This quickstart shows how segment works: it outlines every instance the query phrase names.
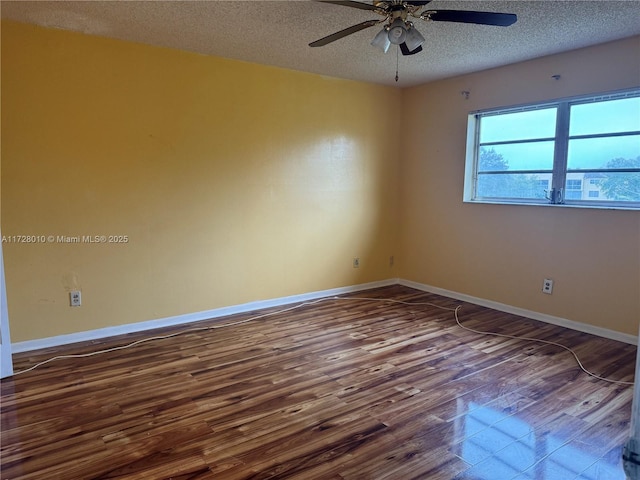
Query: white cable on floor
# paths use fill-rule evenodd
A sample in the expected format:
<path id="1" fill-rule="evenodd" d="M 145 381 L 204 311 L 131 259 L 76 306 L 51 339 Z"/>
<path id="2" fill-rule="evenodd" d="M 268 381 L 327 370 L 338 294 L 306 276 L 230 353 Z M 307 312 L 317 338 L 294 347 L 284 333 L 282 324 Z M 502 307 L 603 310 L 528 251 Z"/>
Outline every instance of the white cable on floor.
<path id="1" fill-rule="evenodd" d="M 41 366 L 56 360 L 63 359 L 82 358 L 94 356 L 115 351 L 127 349 L 146 342 L 171 338 L 188 333 L 212 330 L 244 324 L 263 318 L 278 314 L 283 313 L 331 299 L 331 296 L 310 302 L 306 302 L 273 312 L 262 314 L 239 321 L 204 327 L 191 328 L 165 335 L 149 337 L 138 340 L 125 345 L 92 352 L 83 354 L 58 355 L 38 363 L 27 369 L 16 372 L 14 372 L 13 376 L 19 375 L 33 370 Z"/>
<path id="2" fill-rule="evenodd" d="M 458 313 L 462 305 L 458 305 L 454 308 L 441 306 L 428 302 L 409 302 L 392 299 L 361 297 L 335 297 L 325 297 L 317 300 L 304 302 L 293 306 L 259 315 L 238 321 L 204 327 L 191 328 L 165 335 L 144 338 L 124 345 L 82 354 L 59 355 L 38 363 L 27 369 L 15 372 L 14 376 L 29 372 L 41 366 L 56 360 L 62 359 L 81 358 L 94 356 L 115 351 L 127 349 L 149 341 L 166 339 L 193 332 L 212 330 L 245 324 L 260 319 L 292 311 L 303 307 L 317 304 L 329 300 L 352 301 L 356 300 L 389 303 L 394 303 L 411 306 L 431 306 L 443 310 L 452 311 L 457 325 L 463 329 L 478 334 L 540 343 L 559 347 L 572 354 L 581 370 L 588 375 L 600 380 L 615 384 L 626 385 L 634 385 L 634 382 L 614 380 L 600 376 L 591 372 L 584 367 L 575 351 L 568 347 L 559 343 L 530 337 L 518 336 L 477 330 L 463 325 L 460 321 Z"/>
<path id="3" fill-rule="evenodd" d="M 458 312 L 462 305 L 452 308 L 444 307 L 426 302 L 405 302 L 393 299 L 376 299 L 368 298 L 348 297 L 349 299 L 370 300 L 376 300 L 415 306 L 420 305 L 429 305 L 437 308 L 454 312 L 455 321 L 460 328 L 477 334 L 488 335 L 505 338 L 535 342 L 559 347 L 567 351 L 572 354 L 581 370 L 588 375 L 607 382 L 624 385 L 634 385 L 634 382 L 631 382 L 615 380 L 600 376 L 586 369 L 583 365 L 575 351 L 568 347 L 559 343 L 531 337 L 515 336 L 493 332 L 483 331 L 478 330 L 462 325 L 459 319 Z"/>
<path id="4" fill-rule="evenodd" d="M 489 335 L 506 338 L 536 342 L 559 347 L 571 353 L 575 359 L 579 367 L 584 373 L 597 379 L 616 384 L 627 385 L 634 385 L 634 382 L 631 382 L 615 380 L 600 376 L 591 372 L 584 367 L 575 351 L 568 347 L 559 343 L 530 337 L 518 336 L 514 336 L 492 332 L 480 331 L 462 325 L 459 320 L 458 315 L 458 310 L 461 306 L 457 306 L 454 312 L 456 322 L 458 326 L 464 329 L 477 334 Z"/>

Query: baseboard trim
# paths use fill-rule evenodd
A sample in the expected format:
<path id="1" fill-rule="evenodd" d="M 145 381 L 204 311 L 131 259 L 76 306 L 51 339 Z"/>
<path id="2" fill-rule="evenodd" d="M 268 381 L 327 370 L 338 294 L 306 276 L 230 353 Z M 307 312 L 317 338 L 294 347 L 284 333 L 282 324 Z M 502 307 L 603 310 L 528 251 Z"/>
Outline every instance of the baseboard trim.
<path id="1" fill-rule="evenodd" d="M 571 320 L 525 309 L 452 291 L 429 285 L 402 279 L 399 279 L 398 284 L 411 288 L 448 297 L 500 311 L 517 315 L 555 325 L 617 341 L 633 345 L 638 345 L 638 337 L 628 334 Z"/>
<path id="2" fill-rule="evenodd" d="M 327 297 L 393 285 L 397 284 L 423 291 L 436 294 L 517 315 L 633 345 L 638 345 L 638 337 L 604 328 L 549 315 L 445 289 L 404 279 L 393 278 L 385 280 L 271 299 L 256 301 L 204 311 L 145 321 L 124 325 L 103 328 L 70 334 L 12 343 L 12 353 L 19 353 L 55 347 L 81 342 L 97 340 L 120 335 L 140 332 L 218 318 L 240 313 L 292 304 Z"/>
<path id="3" fill-rule="evenodd" d="M 265 300 L 256 301 L 204 311 L 123 325 L 103 328 L 70 334 L 12 343 L 12 353 L 20 353 L 82 342 L 97 340 L 120 335 L 140 332 L 159 328 L 175 326 L 195 322 L 214 319 L 240 313 L 292 304 L 332 296 L 398 284 L 400 280 L 396 278 L 386 280 L 301 294 Z"/>

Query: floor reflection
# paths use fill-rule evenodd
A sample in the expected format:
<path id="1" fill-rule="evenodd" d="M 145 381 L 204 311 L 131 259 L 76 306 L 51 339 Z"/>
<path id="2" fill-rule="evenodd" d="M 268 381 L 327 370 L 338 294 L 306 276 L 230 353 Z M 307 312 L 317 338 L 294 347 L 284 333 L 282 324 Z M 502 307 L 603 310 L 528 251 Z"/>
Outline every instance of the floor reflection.
<path id="1" fill-rule="evenodd" d="M 543 430 L 538 431 L 522 419 L 490 407 L 468 402 L 466 414 L 456 422 L 464 439 L 456 453 L 465 461 L 473 466 L 459 477 L 481 480 L 566 480 L 570 479 L 591 480 L 622 480 L 626 478 L 622 469 L 621 458 L 615 463 L 611 463 L 612 459 L 589 452 L 594 449 L 592 445 L 583 444 L 580 449 L 580 438 L 559 438 Z"/>

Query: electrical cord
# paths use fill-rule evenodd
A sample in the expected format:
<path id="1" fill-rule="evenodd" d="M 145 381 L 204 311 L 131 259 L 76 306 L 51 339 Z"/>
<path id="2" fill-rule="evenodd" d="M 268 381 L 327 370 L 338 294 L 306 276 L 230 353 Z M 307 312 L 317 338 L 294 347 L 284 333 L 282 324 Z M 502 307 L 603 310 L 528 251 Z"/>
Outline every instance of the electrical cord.
<path id="1" fill-rule="evenodd" d="M 444 310 L 452 311 L 457 325 L 463 329 L 477 334 L 494 336 L 499 337 L 540 343 L 559 347 L 567 351 L 572 354 L 578 365 L 581 370 L 588 375 L 597 379 L 614 384 L 629 385 L 634 385 L 634 382 L 615 380 L 600 376 L 586 369 L 582 363 L 574 350 L 566 346 L 556 342 L 539 339 L 533 337 L 517 336 L 492 332 L 477 330 L 463 325 L 460 321 L 458 312 L 463 305 L 459 305 L 454 308 L 444 307 L 427 302 L 406 302 L 393 299 L 377 299 L 357 297 L 348 297 L 349 299 L 370 300 L 378 300 L 393 303 L 398 303 L 415 306 L 422 305 L 429 305 Z"/>
<path id="2" fill-rule="evenodd" d="M 465 326 L 460 323 L 458 316 L 458 311 L 461 306 L 457 306 L 454 313 L 456 322 L 459 327 L 477 334 L 489 335 L 511 339 L 522 340 L 540 343 L 559 347 L 567 351 L 572 354 L 581 370 L 588 375 L 597 379 L 614 384 L 627 385 L 634 385 L 634 382 L 615 380 L 600 376 L 586 369 L 583 365 L 575 351 L 568 347 L 559 343 L 531 337 L 515 336 L 493 332 L 479 331 Z"/>
<path id="3" fill-rule="evenodd" d="M 58 355 L 38 363 L 27 369 L 16 372 L 12 375 L 15 376 L 26 373 L 46 364 L 56 360 L 90 357 L 115 351 L 127 349 L 146 342 L 171 338 L 188 333 L 207 331 L 245 324 L 256 320 L 275 315 L 288 312 L 302 307 L 316 304 L 331 299 L 331 297 L 326 297 L 314 301 L 301 303 L 288 308 L 251 317 L 243 320 L 217 325 L 212 325 L 205 327 L 199 327 L 182 330 L 170 334 L 143 338 L 125 345 L 110 348 L 82 354 Z"/>
<path id="4" fill-rule="evenodd" d="M 305 302 L 272 312 L 254 316 L 238 321 L 204 327 L 190 328 L 169 334 L 144 338 L 124 345 L 82 354 L 58 355 L 38 363 L 27 369 L 16 372 L 12 376 L 23 374 L 56 360 L 89 357 L 120 350 L 128 349 L 140 344 L 156 340 L 161 340 L 171 338 L 188 333 L 214 330 L 244 324 L 272 316 L 289 312 L 307 306 L 313 305 L 330 300 L 351 301 L 356 300 L 400 304 L 410 306 L 431 306 L 439 309 L 453 312 L 456 324 L 463 329 L 476 334 L 541 343 L 558 347 L 567 351 L 572 354 L 580 369 L 586 374 L 597 379 L 614 384 L 625 385 L 634 385 L 634 382 L 615 380 L 600 376 L 586 369 L 573 349 L 556 342 L 524 336 L 518 336 L 478 330 L 463 325 L 460 321 L 458 312 L 463 305 L 459 305 L 454 308 L 441 306 L 428 302 L 409 302 L 393 299 L 362 297 L 343 297 L 333 296 Z"/>

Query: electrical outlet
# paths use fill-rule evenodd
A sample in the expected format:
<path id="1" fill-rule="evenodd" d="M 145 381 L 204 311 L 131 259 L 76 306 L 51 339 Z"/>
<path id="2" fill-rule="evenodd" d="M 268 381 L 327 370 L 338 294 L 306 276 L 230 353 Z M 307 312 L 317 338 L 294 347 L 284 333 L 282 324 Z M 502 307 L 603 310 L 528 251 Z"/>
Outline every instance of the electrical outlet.
<path id="1" fill-rule="evenodd" d="M 360 264 L 360 259 L 357 257 L 356 256 L 353 260 L 353 268 L 359 268 Z"/>
<path id="2" fill-rule="evenodd" d="M 81 306 L 82 303 L 81 298 L 81 291 L 71 291 L 70 294 L 70 306 Z"/>
<path id="3" fill-rule="evenodd" d="M 393 255 L 389 257 L 389 266 L 392 267 L 394 266 L 394 257 Z"/>
<path id="4" fill-rule="evenodd" d="M 546 294 L 552 294 L 553 288 L 553 280 L 551 279 L 544 279 L 543 282 L 542 292 Z"/>

